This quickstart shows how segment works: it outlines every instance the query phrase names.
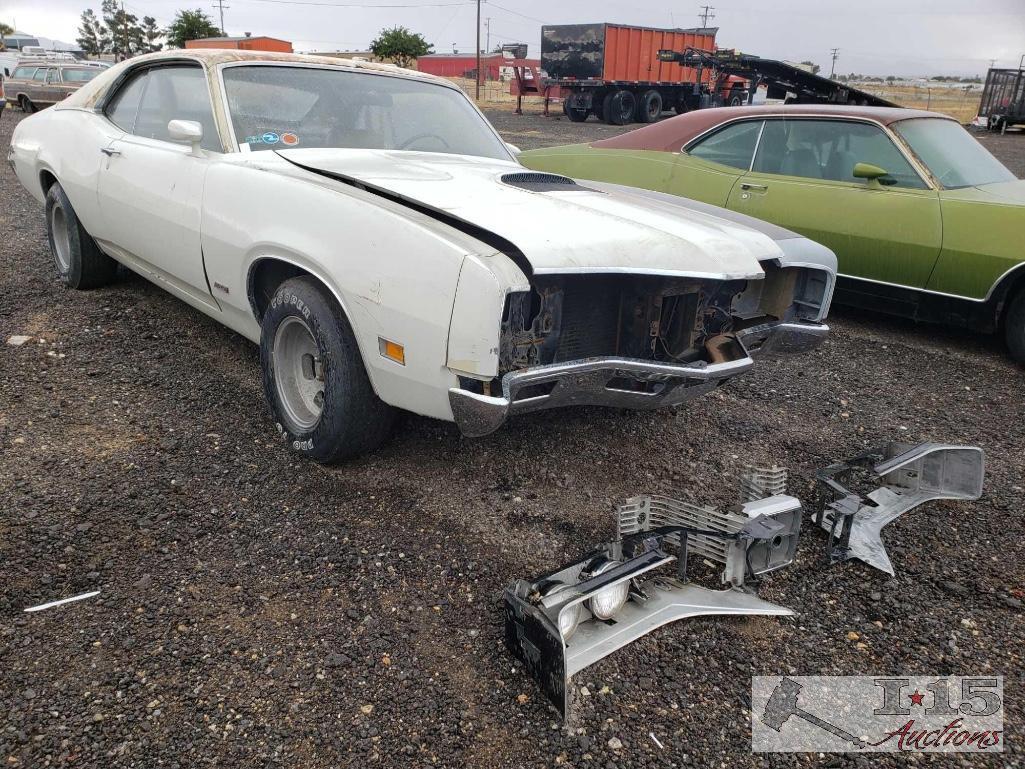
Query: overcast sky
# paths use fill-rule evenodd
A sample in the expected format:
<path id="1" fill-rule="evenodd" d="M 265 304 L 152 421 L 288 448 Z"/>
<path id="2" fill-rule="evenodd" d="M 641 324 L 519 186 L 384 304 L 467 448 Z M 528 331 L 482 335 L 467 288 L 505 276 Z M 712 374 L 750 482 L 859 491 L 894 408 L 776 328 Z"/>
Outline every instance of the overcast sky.
<path id="1" fill-rule="evenodd" d="M 703 0 L 715 3 L 713 24 L 720 27 L 718 44 L 770 58 L 814 61 L 830 72 L 830 48 L 840 48 L 836 71 L 883 75 L 983 74 L 993 58 L 999 66 L 1015 66 L 1025 50 L 1025 0 Z M 425 35 L 438 52 L 474 49 L 475 0 L 226 0 L 225 25 L 229 34 L 263 34 L 291 40 L 297 50 L 363 50 L 381 28 L 401 24 Z M 541 25 L 603 21 L 661 27 L 699 26 L 698 3 L 660 0 L 502 0 L 482 4 L 482 19 L 490 18 L 491 43 L 528 42 L 532 55 L 538 55 Z M 19 31 L 74 42 L 80 13 L 86 6 L 99 10 L 99 0 L 0 0 L 0 21 L 15 23 Z M 179 9 L 200 7 L 217 20 L 213 0 L 130 0 L 125 8 L 139 16 L 152 15 L 165 26 Z M 487 35 L 482 20 L 482 46 Z"/>

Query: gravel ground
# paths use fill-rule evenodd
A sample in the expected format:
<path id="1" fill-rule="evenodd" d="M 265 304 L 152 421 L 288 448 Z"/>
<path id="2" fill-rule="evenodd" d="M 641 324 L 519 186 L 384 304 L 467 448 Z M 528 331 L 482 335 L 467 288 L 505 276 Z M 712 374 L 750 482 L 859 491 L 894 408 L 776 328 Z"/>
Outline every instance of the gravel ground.
<path id="1" fill-rule="evenodd" d="M 142 280 L 128 275 L 106 290 L 73 293 L 58 285 L 46 244 L 41 211 L 4 164 L 0 169 L 0 223 L 3 233 L 0 333 L 32 335 L 23 347 L 0 347 L 0 564 L 0 759 L 5 767 L 395 766 L 399 767 L 870 766 L 903 766 L 914 758 L 799 755 L 771 758 L 750 754 L 748 699 L 751 674 L 998 673 L 1005 675 L 1009 752 L 990 765 L 1021 765 L 1024 576 L 1021 570 L 1024 379 L 994 340 L 837 310 L 830 340 L 811 356 L 766 364 L 684 409 L 645 414 L 583 408 L 521 418 L 484 440 L 464 440 L 452 425 L 413 416 L 401 420 L 393 440 L 374 455 L 330 470 L 297 459 L 276 438 L 261 396 L 257 348 Z M 574 682 L 587 687 L 570 728 L 560 728 L 538 689 L 502 647 L 501 590 L 514 578 L 538 573 L 613 535 L 613 507 L 628 495 L 656 491 L 724 505 L 735 497 L 733 478 L 744 462 L 779 462 L 792 469 L 792 492 L 806 494 L 814 468 L 888 439 L 977 443 L 988 452 L 986 495 L 978 504 L 930 503 L 887 528 L 887 545 L 899 575 L 894 579 L 855 562 L 825 570 L 820 562 L 824 538 L 808 524 L 796 564 L 763 584 L 762 596 L 798 610 L 795 619 L 696 619 L 665 627 L 581 673 Z M 612 129 L 496 112 L 496 123 L 511 141 L 527 146 L 576 140 Z M 1025 136 L 986 140 L 1022 174 Z M 22 613 L 27 606 L 93 590 L 99 597 L 34 614 Z M 915 763 L 981 766 L 981 759 L 953 756 Z M 21 115 L 9 111 L 0 122 L 0 147 Z"/>

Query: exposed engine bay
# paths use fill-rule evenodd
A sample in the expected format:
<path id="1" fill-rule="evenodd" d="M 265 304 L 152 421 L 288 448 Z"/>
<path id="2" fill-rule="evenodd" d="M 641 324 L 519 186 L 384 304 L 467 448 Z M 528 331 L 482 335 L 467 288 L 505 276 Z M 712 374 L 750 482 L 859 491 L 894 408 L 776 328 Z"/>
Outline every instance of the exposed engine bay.
<path id="1" fill-rule="evenodd" d="M 828 292 L 823 271 L 769 266 L 762 281 L 735 280 L 731 281 L 653 276 L 593 275 L 538 276 L 533 281 L 533 291 L 509 294 L 503 315 L 498 375 L 540 365 L 607 356 L 683 364 L 701 360 L 713 362 L 736 359 L 745 355 L 734 333 L 769 321 L 815 319 L 820 316 L 822 298 Z"/>

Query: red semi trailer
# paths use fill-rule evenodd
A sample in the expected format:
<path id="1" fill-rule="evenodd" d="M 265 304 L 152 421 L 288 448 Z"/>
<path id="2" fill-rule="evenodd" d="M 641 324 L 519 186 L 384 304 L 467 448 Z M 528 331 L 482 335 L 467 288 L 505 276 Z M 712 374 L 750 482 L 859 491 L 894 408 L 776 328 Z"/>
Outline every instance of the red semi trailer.
<path id="1" fill-rule="evenodd" d="M 602 121 L 620 125 L 631 122 L 654 122 L 667 108 L 682 112 L 702 107 L 744 102 L 747 97 L 746 82 L 733 78 L 718 92 L 713 92 L 712 70 L 701 66 L 693 68 L 659 60 L 659 50 L 696 50 L 714 53 L 717 28 L 660 29 L 603 23 L 592 24 L 548 25 L 542 27 L 541 67 L 547 76 L 546 85 L 558 87 L 563 99 L 564 113 L 573 121 L 584 121 L 592 113 Z"/>

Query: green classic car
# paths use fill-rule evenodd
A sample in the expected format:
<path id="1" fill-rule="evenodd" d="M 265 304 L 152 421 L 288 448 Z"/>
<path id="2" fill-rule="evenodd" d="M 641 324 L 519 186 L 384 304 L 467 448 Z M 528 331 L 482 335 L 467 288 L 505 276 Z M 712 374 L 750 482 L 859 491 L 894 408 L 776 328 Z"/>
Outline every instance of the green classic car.
<path id="1" fill-rule="evenodd" d="M 598 142 L 522 152 L 518 159 L 528 167 L 584 179 L 612 182 L 688 197 L 764 219 L 818 241 L 837 253 L 840 275 L 834 301 L 913 318 L 991 332 L 1003 329 L 1013 358 L 1025 363 L 1025 185 L 952 119 L 935 113 L 907 109 L 813 105 L 739 107 L 699 110 Z"/>

